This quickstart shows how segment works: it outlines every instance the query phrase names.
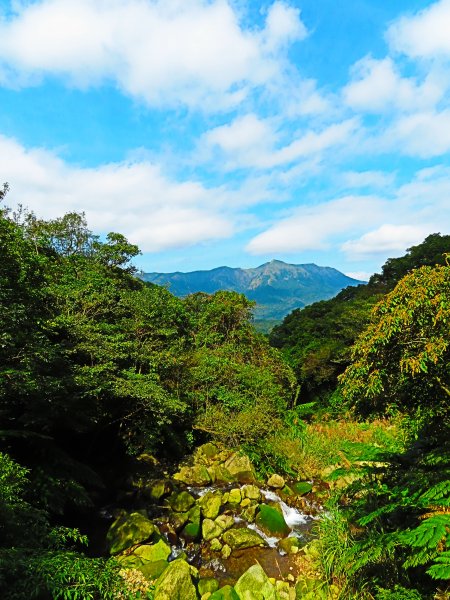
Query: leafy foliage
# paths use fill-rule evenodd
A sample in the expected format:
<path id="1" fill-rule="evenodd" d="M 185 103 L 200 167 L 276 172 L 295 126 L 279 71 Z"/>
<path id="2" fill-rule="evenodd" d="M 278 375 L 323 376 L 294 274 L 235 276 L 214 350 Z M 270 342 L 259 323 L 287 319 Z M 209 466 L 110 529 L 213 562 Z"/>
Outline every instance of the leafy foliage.
<path id="1" fill-rule="evenodd" d="M 385 294 L 390 292 L 403 277 L 415 269 L 425 266 L 445 265 L 445 253 L 450 251 L 450 235 L 441 235 L 437 233 L 428 236 L 421 244 L 411 247 L 403 257 L 388 260 L 382 268 L 382 273 L 373 275 L 367 285 L 361 285 L 355 288 L 346 288 L 331 300 L 314 303 L 302 309 L 297 309 L 285 318 L 281 325 L 274 327 L 270 335 L 270 343 L 281 350 L 288 361 L 294 369 L 301 387 L 300 402 L 316 400 L 335 410 L 339 415 L 341 401 L 336 391 L 337 379 L 351 362 L 350 348 L 369 323 L 371 311 L 375 305 Z"/>
<path id="2" fill-rule="evenodd" d="M 67 525 L 84 522 L 86 514 L 112 494 L 141 453 L 177 458 L 191 448 L 196 436 L 213 435 L 234 444 L 261 441 L 274 427 L 293 395 L 294 377 L 281 358 L 252 327 L 252 304 L 243 296 L 233 293 L 198 295 L 180 301 L 165 289 L 137 279 L 131 262 L 139 250 L 119 233 L 110 233 L 103 242 L 88 229 L 84 215 L 73 213 L 47 222 L 20 208 L 15 214 L 5 209 L 0 211 L 0 588 L 4 599 L 32 597 L 69 599 L 128 598 L 135 583 L 131 577 L 123 579 L 115 562 L 87 557 L 83 550 L 88 538 Z M 255 410 L 262 426 L 254 428 Z M 7 191 L 7 185 L 0 193 L 0 201 Z"/>

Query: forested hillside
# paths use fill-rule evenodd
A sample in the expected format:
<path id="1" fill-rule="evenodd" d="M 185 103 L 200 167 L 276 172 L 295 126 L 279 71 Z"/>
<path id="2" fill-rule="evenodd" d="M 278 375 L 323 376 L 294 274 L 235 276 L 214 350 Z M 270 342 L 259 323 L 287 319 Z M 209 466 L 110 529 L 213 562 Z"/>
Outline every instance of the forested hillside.
<path id="1" fill-rule="evenodd" d="M 83 215 L 69 214 L 60 219 L 45 222 L 26 212 L 14 215 L 3 208 L 0 215 L 0 365 L 1 465 L 2 471 L 0 521 L 1 538 L 0 583 L 4 598 L 47 597 L 45 592 L 87 577 L 94 588 L 100 566 L 96 561 L 85 564 L 79 574 L 70 569 L 65 547 L 82 538 L 68 525 L 82 526 L 89 513 L 108 499 L 127 476 L 127 470 L 134 457 L 153 455 L 177 460 L 210 432 L 226 442 L 257 441 L 275 429 L 294 392 L 294 377 L 290 369 L 250 324 L 252 303 L 237 293 L 197 294 L 180 301 L 163 288 L 136 279 L 130 262 L 139 250 L 119 234 L 110 234 L 103 243 L 88 230 Z M 112 596 L 117 577 L 100 578 L 106 598 Z M 56 568 L 60 578 L 52 579 Z"/>
<path id="2" fill-rule="evenodd" d="M 351 362 L 351 346 L 368 324 L 372 308 L 386 293 L 390 292 L 401 279 L 414 269 L 424 266 L 445 265 L 445 253 L 450 253 L 450 235 L 441 235 L 437 233 L 428 236 L 421 244 L 411 247 L 403 257 L 390 259 L 383 265 L 381 273 L 372 276 L 367 285 L 346 288 L 332 299 L 315 303 L 303 309 L 296 310 L 289 314 L 280 325 L 274 327 L 270 334 L 271 345 L 282 350 L 285 357 L 296 373 L 301 389 L 300 399 L 304 402 L 309 401 L 317 401 L 327 404 L 337 387 L 337 378 Z"/>
<path id="3" fill-rule="evenodd" d="M 432 235 L 401 258 L 389 260 L 367 286 L 346 289 L 335 298 L 292 313 L 270 337 L 275 349 L 252 326 L 253 303 L 237 292 L 197 293 L 180 300 L 163 288 L 137 279 L 131 262 L 140 250 L 116 232 L 102 240 L 90 231 L 83 215 L 72 213 L 47 222 L 26 211 L 0 210 L 0 591 L 3 600 L 55 599 L 254 600 L 334 599 L 401 600 L 449 598 L 450 571 L 450 236 Z M 289 528 L 280 507 L 300 517 L 304 533 Z"/>

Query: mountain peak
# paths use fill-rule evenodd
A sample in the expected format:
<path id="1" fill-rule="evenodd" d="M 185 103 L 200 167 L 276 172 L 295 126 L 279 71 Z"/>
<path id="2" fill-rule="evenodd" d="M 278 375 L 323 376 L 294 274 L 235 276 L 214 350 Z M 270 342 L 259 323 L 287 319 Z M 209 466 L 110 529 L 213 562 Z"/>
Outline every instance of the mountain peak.
<path id="1" fill-rule="evenodd" d="M 257 267 L 246 269 L 222 266 L 208 271 L 196 271 L 185 273 L 144 273 L 141 278 L 156 284 L 168 286 L 170 291 L 177 296 L 183 297 L 189 294 L 197 292 L 213 293 L 220 290 L 234 291 L 245 294 L 248 298 L 256 302 L 255 316 L 259 319 L 281 319 L 292 310 L 320 300 L 329 299 L 346 287 L 363 283 L 347 276 L 332 267 L 321 267 L 313 263 L 294 265 L 277 259 L 273 259 Z"/>

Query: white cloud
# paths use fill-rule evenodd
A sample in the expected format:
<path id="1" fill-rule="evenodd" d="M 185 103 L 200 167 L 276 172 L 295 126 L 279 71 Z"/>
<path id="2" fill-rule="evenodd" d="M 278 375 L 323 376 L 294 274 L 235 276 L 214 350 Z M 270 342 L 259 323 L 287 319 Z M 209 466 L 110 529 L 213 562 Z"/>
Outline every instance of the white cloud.
<path id="1" fill-rule="evenodd" d="M 435 111 L 428 111 L 420 112 L 402 117 L 392 124 L 392 125 L 386 133 L 384 142 L 393 148 L 397 148 L 404 155 L 422 158 L 428 158 L 442 155 L 450 150 L 450 108 L 439 112 Z"/>
<path id="2" fill-rule="evenodd" d="M 268 254 L 276 252 L 295 252 L 307 250 L 321 250 L 329 246 L 331 240 L 361 225 L 365 219 L 376 219 L 382 214 L 383 202 L 376 197 L 364 196 L 349 196 L 317 205 L 300 207 L 287 218 L 281 220 L 262 233 L 253 238 L 247 246 L 247 250 L 253 254 Z"/>
<path id="3" fill-rule="evenodd" d="M 255 150 L 261 151 L 261 149 L 266 148 L 274 142 L 275 136 L 273 129 L 269 121 L 260 119 L 254 114 L 249 114 L 236 118 L 232 123 L 217 127 L 207 132 L 203 137 L 203 142 L 212 147 L 216 146 L 225 153 L 235 154 L 237 152 L 245 152 L 246 154 Z"/>
<path id="4" fill-rule="evenodd" d="M 352 278 L 356 279 L 360 281 L 365 281 L 367 282 L 369 280 L 373 273 L 371 273 L 364 271 L 357 271 L 353 272 L 346 272 L 345 275 Z"/>
<path id="5" fill-rule="evenodd" d="M 283 2 L 275 2 L 269 9 L 266 20 L 266 28 L 265 33 L 266 43 L 266 47 L 271 50 L 277 50 L 279 47 L 296 40 L 304 39 L 307 35 L 307 30 L 300 17 L 300 12 L 298 9 L 291 7 Z"/>
<path id="6" fill-rule="evenodd" d="M 97 168 L 79 168 L 68 165 L 53 153 L 40 149 L 27 150 L 14 140 L 0 136 L 0 155 L 3 170 L 12 188 L 7 200 L 23 204 L 43 218 L 54 218 L 68 211 L 85 211 L 91 228 L 97 232 L 120 231 L 144 251 L 151 252 L 190 245 L 231 236 L 234 228 L 233 219 L 225 209 L 229 195 L 233 200 L 233 194 L 222 188 L 208 189 L 196 181 L 177 182 L 169 180 L 157 165 L 147 162 L 126 162 L 104 165 Z"/>
<path id="7" fill-rule="evenodd" d="M 407 55 L 413 58 L 450 58 L 450 0 L 440 0 L 423 9 L 414 15 L 402 17 L 393 23 L 388 30 L 387 35 L 388 42 L 393 50 Z"/>
<path id="8" fill-rule="evenodd" d="M 430 232 L 427 226 L 384 224 L 377 229 L 364 234 L 358 239 L 345 242 L 342 246 L 343 251 L 354 258 L 369 256 L 373 256 L 377 254 L 385 255 L 395 253 L 403 253 L 407 247 L 421 242 L 426 236 Z"/>
<path id="9" fill-rule="evenodd" d="M 422 84 L 418 84 L 414 79 L 402 77 L 393 61 L 390 57 L 380 60 L 376 60 L 367 55 L 352 67 L 352 80 L 343 90 L 344 101 L 351 107 L 358 110 L 373 112 L 380 112 L 394 108 L 402 110 L 410 110 L 425 107 L 434 106 L 439 100 L 444 92 L 442 85 L 442 80 L 438 80 L 433 73 L 429 75 Z"/>
<path id="10" fill-rule="evenodd" d="M 342 174 L 342 180 L 345 186 L 349 188 L 384 188 L 392 186 L 395 180 L 395 174 L 381 171 L 349 171 Z"/>
<path id="11" fill-rule="evenodd" d="M 31 84 L 46 76 L 61 76 L 72 85 L 81 88 L 111 81 L 126 93 L 151 105 L 166 107 L 182 104 L 212 110 L 234 106 L 243 100 L 251 88 L 266 84 L 284 70 L 286 59 L 286 45 L 305 36 L 306 30 L 298 11 L 277 0 L 269 9 L 264 29 L 245 28 L 228 0 L 39 0 L 20 4 L 14 17 L 0 19 L 0 83 L 16 86 Z"/>
<path id="12" fill-rule="evenodd" d="M 311 162 L 313 158 L 334 147 L 348 143 L 349 139 L 357 132 L 360 122 L 356 119 L 350 119 L 333 124 L 318 131 L 310 130 L 299 133 L 297 138 L 284 146 L 276 143 L 283 135 L 283 131 L 277 131 L 274 125 L 268 120 L 261 120 L 253 114 L 238 118 L 230 124 L 218 127 L 205 133 L 200 144 L 210 150 L 219 150 L 223 155 L 224 159 L 219 163 L 226 169 L 244 168 L 271 169 L 301 161 Z"/>

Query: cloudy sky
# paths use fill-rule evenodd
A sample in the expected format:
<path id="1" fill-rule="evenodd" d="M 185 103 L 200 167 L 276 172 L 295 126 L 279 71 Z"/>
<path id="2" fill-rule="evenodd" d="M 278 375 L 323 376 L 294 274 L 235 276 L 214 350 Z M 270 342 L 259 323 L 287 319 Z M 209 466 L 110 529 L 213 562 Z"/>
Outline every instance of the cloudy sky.
<path id="1" fill-rule="evenodd" d="M 387 257 L 397 256 L 432 232 L 450 234 L 450 0 L 345 0 L 61 0 L 0 0 L 0 181 L 10 182 L 9 206 L 19 202 L 43 217 L 57 217 L 70 210 L 85 211 L 91 229 L 100 234 L 117 230 L 139 245 L 143 253 L 136 263 L 146 271 L 186 271 L 223 265 L 249 267 L 276 258 L 294 263 L 316 262 L 362 277 L 378 270 Z"/>

